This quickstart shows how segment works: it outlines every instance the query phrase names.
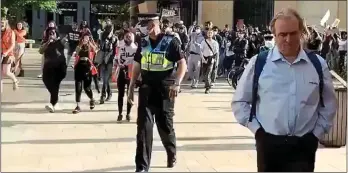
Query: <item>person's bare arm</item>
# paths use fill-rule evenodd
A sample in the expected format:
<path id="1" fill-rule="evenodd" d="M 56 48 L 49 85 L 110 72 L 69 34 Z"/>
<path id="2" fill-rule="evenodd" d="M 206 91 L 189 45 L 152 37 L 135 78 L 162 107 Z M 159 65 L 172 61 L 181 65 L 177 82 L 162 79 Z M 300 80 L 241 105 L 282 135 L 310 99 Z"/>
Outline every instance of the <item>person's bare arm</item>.
<path id="1" fill-rule="evenodd" d="M 3 53 L 6 55 L 8 55 L 9 52 L 13 51 L 15 47 L 16 40 L 15 37 L 16 39 L 15 32 L 12 31 L 11 42 L 11 44 L 6 52 Z"/>
<path id="2" fill-rule="evenodd" d="M 135 84 L 140 75 L 141 67 L 141 66 L 138 62 L 134 61 L 133 62 L 132 75 L 130 83 L 130 88 L 133 89 L 135 88 Z"/>

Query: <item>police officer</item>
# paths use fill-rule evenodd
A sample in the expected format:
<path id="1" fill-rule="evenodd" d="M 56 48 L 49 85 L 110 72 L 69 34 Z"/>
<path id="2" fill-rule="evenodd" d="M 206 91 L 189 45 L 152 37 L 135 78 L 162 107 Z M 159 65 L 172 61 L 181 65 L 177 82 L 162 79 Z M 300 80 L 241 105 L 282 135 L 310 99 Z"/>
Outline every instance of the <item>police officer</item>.
<path id="1" fill-rule="evenodd" d="M 178 39 L 172 35 L 167 35 L 161 32 L 159 18 L 159 14 L 139 14 L 140 27 L 139 30 L 146 33 L 148 36 L 144 37 L 135 54 L 130 89 L 128 96 L 128 101 L 133 104 L 134 96 L 134 89 L 136 80 L 141 73 L 142 82 L 139 88 L 139 95 L 137 127 L 137 144 L 135 162 L 136 160 L 136 172 L 146 172 L 149 170 L 152 150 L 153 134 L 153 125 L 155 121 L 163 144 L 167 153 L 167 167 L 172 168 L 176 162 L 176 139 L 173 125 L 174 107 L 175 99 L 180 89 L 180 85 L 186 71 L 187 67 L 185 59 L 181 55 L 181 48 Z M 173 68 L 178 67 L 175 75 Z M 146 32 L 144 28 L 147 28 Z"/>

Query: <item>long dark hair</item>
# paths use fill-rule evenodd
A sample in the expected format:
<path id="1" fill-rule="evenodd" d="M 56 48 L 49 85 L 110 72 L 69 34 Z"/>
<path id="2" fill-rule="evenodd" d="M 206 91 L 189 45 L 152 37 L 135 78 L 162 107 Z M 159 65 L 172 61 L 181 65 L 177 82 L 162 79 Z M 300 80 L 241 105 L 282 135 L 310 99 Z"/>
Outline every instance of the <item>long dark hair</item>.
<path id="1" fill-rule="evenodd" d="M 45 31 L 45 33 L 43 39 L 43 43 L 47 42 L 52 32 L 53 34 L 53 31 L 56 35 L 58 39 L 59 36 L 59 34 L 57 30 L 58 29 L 52 28 L 47 28 Z"/>
<path id="2" fill-rule="evenodd" d="M 87 51 L 89 52 L 90 50 L 90 45 L 89 44 L 85 45 L 83 43 L 84 37 L 87 36 L 88 36 L 90 42 L 91 40 L 91 38 L 89 34 L 87 33 L 86 33 L 81 36 L 78 46 L 82 49 L 80 50 Z"/>

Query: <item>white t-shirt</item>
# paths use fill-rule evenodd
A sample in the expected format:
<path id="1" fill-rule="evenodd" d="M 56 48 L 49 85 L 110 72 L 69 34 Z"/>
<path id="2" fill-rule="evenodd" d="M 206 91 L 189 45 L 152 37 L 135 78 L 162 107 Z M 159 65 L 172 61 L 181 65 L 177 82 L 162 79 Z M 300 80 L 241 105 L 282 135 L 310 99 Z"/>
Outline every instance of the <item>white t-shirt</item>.
<path id="1" fill-rule="evenodd" d="M 204 39 L 201 43 L 201 48 L 202 54 L 204 57 L 213 56 L 215 54 L 219 54 L 219 46 L 218 42 L 212 39 L 213 40 L 206 40 L 206 41 Z M 212 48 L 213 52 L 211 50 L 207 44 L 208 43 L 210 46 Z M 207 41 L 207 42 L 206 44 L 206 42 Z"/>
<path id="2" fill-rule="evenodd" d="M 347 51 L 347 40 L 340 40 L 339 38 L 338 42 L 339 46 L 338 50 L 341 51 Z"/>
<path id="3" fill-rule="evenodd" d="M 133 63 L 134 57 L 137 50 L 137 45 L 134 43 L 130 44 L 129 46 L 125 44 L 124 40 L 121 40 L 119 43 L 118 47 L 117 47 L 118 49 L 116 57 L 115 61 L 116 60 L 120 63 L 124 65 L 128 65 Z"/>

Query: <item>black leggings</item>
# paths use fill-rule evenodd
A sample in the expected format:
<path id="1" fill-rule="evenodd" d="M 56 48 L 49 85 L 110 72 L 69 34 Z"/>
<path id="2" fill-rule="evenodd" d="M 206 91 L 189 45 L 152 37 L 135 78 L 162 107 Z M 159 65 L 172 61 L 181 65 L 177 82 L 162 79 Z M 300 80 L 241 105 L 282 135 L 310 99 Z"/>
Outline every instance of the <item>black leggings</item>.
<path id="1" fill-rule="evenodd" d="M 43 67 L 43 72 L 42 79 L 45 86 L 49 92 L 50 94 L 50 103 L 54 106 L 57 104 L 58 100 L 59 90 L 61 82 L 65 77 L 66 75 L 66 64 L 67 63 L 63 62 L 59 64 L 57 64 L 45 63 Z"/>
<path id="2" fill-rule="evenodd" d="M 75 91 L 76 95 L 75 100 L 76 102 L 80 102 L 81 101 L 82 87 L 83 86 L 85 92 L 90 99 L 93 99 L 93 93 L 91 89 L 92 77 L 90 70 L 90 66 L 89 62 L 85 61 L 81 61 L 76 64 L 74 74 L 75 72 Z"/>
<path id="3" fill-rule="evenodd" d="M 120 70 L 117 82 L 118 94 L 118 105 L 119 115 L 121 115 L 123 111 L 123 105 L 126 86 L 127 84 L 127 94 L 128 92 L 130 80 L 127 75 L 128 75 L 127 70 L 128 72 L 127 68 L 125 68 Z M 127 115 L 129 115 L 132 107 L 132 106 L 127 100 Z"/>

